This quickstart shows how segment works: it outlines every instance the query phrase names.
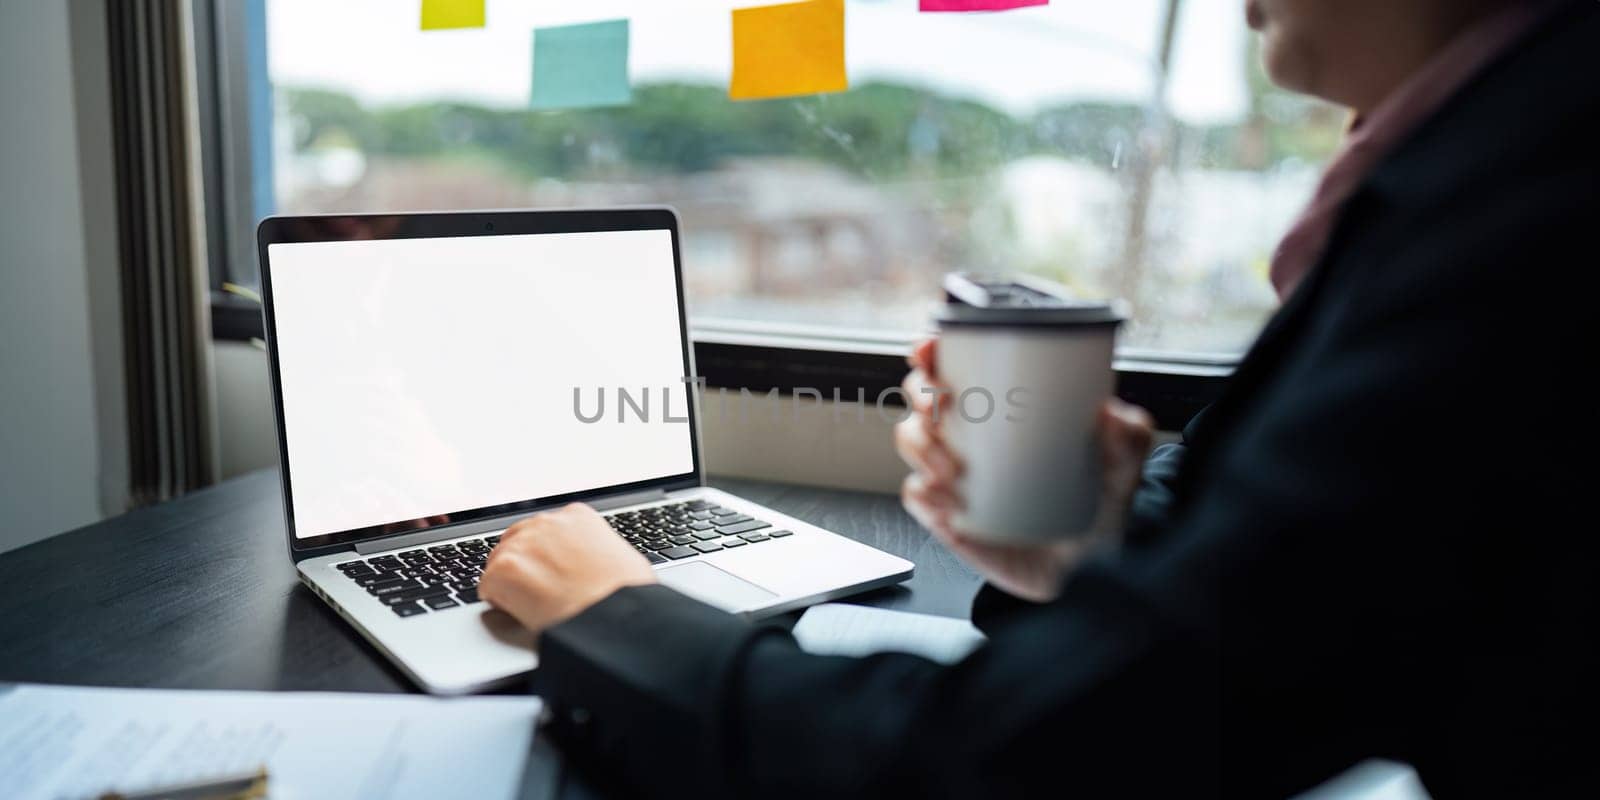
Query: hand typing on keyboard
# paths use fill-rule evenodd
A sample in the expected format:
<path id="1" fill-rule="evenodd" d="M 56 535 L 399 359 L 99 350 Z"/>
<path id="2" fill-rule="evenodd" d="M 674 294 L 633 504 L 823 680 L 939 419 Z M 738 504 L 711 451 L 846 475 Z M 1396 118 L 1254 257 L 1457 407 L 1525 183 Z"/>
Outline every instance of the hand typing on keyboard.
<path id="1" fill-rule="evenodd" d="M 339 570 L 403 618 L 482 602 L 478 585 L 491 552 L 502 539 L 502 534 L 452 543 L 419 548 L 338 564 Z M 791 536 L 791 531 L 774 529 L 767 523 L 710 502 L 696 500 L 659 505 L 605 515 L 603 522 L 609 524 L 604 536 L 618 536 L 651 564 L 660 564 Z M 538 517 L 532 517 L 506 530 L 507 534 Z M 585 515 L 585 529 L 599 531 Z"/>
<path id="2" fill-rule="evenodd" d="M 536 514 L 509 527 L 489 556 L 479 584 L 480 597 L 536 633 L 568 619 L 622 587 L 655 583 L 656 576 L 647 559 L 615 533 L 604 517 L 585 504 L 571 504 L 560 509 Z"/>

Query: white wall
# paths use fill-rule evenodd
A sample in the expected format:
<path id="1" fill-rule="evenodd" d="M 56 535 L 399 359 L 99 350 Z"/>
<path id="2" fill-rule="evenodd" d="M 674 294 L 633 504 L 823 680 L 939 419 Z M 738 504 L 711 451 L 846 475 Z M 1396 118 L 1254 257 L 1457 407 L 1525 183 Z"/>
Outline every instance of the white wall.
<path id="1" fill-rule="evenodd" d="M 213 367 L 215 376 L 221 477 L 225 479 L 259 468 L 278 465 L 278 456 L 275 422 L 266 355 L 264 351 L 251 344 L 231 341 L 216 341 L 213 352 Z"/>
<path id="2" fill-rule="evenodd" d="M 104 48 L 87 47 L 83 37 L 104 36 L 103 19 L 93 19 L 93 3 L 0 0 L 0 552 L 100 519 L 116 492 L 103 489 L 125 473 L 125 452 L 115 448 L 103 475 L 101 452 L 118 431 L 121 405 L 115 317 L 114 263 L 103 261 L 108 251 L 104 216 L 110 206 L 111 186 L 104 173 L 111 160 L 106 148 L 109 112 L 96 106 L 105 101 Z M 81 124 L 100 114 L 88 135 L 79 137 Z M 109 359 L 113 373 L 98 374 Z M 86 194 L 84 177 L 94 179 Z"/>

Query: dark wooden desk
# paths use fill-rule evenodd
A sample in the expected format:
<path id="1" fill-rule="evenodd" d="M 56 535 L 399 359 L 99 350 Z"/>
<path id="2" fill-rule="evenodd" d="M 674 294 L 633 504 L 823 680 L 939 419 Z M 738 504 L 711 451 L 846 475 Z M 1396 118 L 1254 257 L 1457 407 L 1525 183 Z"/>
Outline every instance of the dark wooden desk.
<path id="1" fill-rule="evenodd" d="M 136 511 L 0 555 L 0 682 L 36 682 L 108 686 L 208 689 L 415 692 L 415 687 L 297 580 L 285 543 L 278 474 L 264 469 L 162 505 Z M 913 561 L 917 575 L 904 585 L 856 597 L 851 602 L 964 618 L 979 581 L 974 573 L 914 524 L 891 496 L 719 479 L 719 487 Z"/>

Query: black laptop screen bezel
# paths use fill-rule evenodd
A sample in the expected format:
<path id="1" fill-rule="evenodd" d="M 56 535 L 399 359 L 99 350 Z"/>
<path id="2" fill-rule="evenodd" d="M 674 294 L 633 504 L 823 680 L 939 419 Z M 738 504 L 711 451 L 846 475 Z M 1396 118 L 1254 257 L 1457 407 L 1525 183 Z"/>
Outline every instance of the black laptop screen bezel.
<path id="1" fill-rule="evenodd" d="M 299 560 L 348 549 L 351 544 L 417 534 L 432 528 L 449 528 L 568 503 L 634 491 L 671 490 L 701 485 L 703 476 L 699 437 L 697 400 L 692 382 L 682 386 L 688 398 L 692 472 L 472 509 L 436 512 L 449 515 L 449 522 L 432 522 L 426 517 L 301 538 L 296 535 L 290 462 L 288 452 L 268 250 L 271 245 L 373 239 L 410 239 L 622 231 L 667 230 L 670 234 L 684 376 L 694 376 L 685 305 L 678 222 L 671 208 L 632 208 L 608 210 L 512 211 L 298 216 L 275 216 L 264 219 L 256 228 L 265 336 L 278 440 L 280 475 L 288 540 L 292 557 Z"/>

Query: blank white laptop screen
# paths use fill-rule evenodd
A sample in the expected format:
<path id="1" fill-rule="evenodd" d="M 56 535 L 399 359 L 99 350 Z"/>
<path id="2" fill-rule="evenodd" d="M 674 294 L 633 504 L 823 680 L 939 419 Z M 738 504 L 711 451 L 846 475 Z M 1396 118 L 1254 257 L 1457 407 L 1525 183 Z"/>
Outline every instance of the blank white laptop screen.
<path id="1" fill-rule="evenodd" d="M 289 475 L 297 537 L 304 538 L 693 472 L 693 459 L 671 233 L 666 230 L 627 231 L 273 244 L 268 251 Z M 648 422 L 631 406 L 619 422 L 618 387 L 648 398 Z M 594 416 L 603 398 L 605 414 L 596 423 L 582 420 Z"/>

